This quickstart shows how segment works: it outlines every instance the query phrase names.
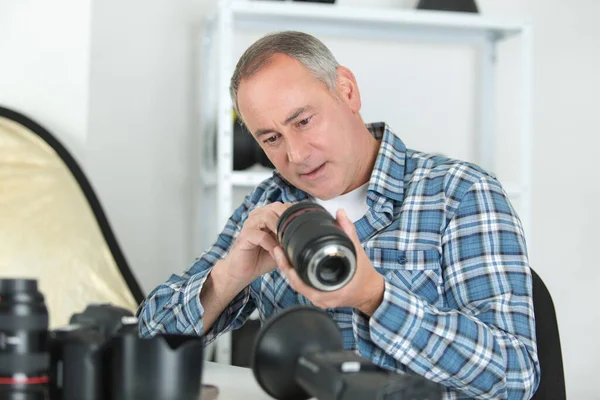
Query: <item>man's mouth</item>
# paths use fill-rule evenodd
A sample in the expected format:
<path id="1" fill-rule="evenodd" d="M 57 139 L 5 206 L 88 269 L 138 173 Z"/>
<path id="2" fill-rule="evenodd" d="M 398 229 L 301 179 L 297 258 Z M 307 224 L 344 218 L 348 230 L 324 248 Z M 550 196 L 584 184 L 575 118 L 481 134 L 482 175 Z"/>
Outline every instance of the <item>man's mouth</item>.
<path id="1" fill-rule="evenodd" d="M 314 169 L 309 171 L 305 173 L 302 173 L 300 174 L 302 178 L 311 179 L 313 179 L 319 176 L 319 175 L 323 170 L 326 164 L 327 163 L 324 163 Z"/>

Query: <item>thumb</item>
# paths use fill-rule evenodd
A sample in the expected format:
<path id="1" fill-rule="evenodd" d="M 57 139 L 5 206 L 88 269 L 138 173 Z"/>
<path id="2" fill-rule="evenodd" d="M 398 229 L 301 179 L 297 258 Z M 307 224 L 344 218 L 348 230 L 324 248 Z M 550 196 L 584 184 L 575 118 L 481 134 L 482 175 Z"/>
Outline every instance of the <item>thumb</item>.
<path id="1" fill-rule="evenodd" d="M 338 223 L 344 232 L 349 236 L 352 241 L 358 241 L 358 236 L 355 227 L 353 223 L 349 218 L 346 213 L 344 209 L 339 209 L 336 215 L 336 219 Z"/>

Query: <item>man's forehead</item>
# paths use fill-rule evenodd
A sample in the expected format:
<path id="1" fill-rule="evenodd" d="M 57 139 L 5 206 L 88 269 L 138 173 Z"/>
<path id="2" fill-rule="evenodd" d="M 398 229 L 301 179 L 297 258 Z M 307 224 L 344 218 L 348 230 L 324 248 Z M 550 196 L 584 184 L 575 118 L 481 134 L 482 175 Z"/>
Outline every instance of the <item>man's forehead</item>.
<path id="1" fill-rule="evenodd" d="M 301 88 L 297 90 L 263 91 L 257 90 L 253 90 L 249 87 L 247 91 L 241 91 L 238 100 L 238 106 L 241 116 L 247 121 L 267 119 L 275 119 L 280 122 L 283 122 L 300 109 L 314 109 L 318 101 L 311 95 L 311 91 Z"/>

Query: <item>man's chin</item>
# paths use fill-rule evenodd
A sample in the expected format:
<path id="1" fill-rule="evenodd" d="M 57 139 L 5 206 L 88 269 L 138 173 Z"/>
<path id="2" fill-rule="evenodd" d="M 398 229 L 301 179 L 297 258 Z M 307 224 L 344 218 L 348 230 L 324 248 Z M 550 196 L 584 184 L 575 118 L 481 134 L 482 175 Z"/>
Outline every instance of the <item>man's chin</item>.
<path id="1" fill-rule="evenodd" d="M 300 177 L 296 176 L 294 180 L 288 180 L 293 186 L 305 192 L 311 196 L 318 199 L 323 200 L 329 200 L 334 198 L 340 195 L 341 191 L 336 186 L 331 184 L 331 179 L 320 179 L 312 182 L 308 182 Z"/>
<path id="2" fill-rule="evenodd" d="M 320 184 L 313 187 L 299 188 L 313 197 L 324 201 L 333 199 L 339 196 L 339 193 L 332 188 L 331 185 L 324 184 Z"/>

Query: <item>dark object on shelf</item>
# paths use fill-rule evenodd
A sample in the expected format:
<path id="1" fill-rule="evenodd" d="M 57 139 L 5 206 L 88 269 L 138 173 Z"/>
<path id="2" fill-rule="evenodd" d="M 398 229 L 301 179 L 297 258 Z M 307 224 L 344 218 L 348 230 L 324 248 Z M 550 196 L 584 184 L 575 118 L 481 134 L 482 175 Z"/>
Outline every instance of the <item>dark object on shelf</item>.
<path id="1" fill-rule="evenodd" d="M 234 122 L 233 141 L 233 170 L 243 170 L 250 167 L 256 163 L 255 154 L 257 145 L 255 140 L 245 127 L 240 124 L 236 118 Z"/>
<path id="2" fill-rule="evenodd" d="M 244 170 L 258 163 L 263 166 L 270 168 L 274 168 L 274 167 L 260 146 L 246 127 L 235 118 L 234 122 L 233 143 L 234 141 L 233 160 L 233 170 Z"/>
<path id="3" fill-rule="evenodd" d="M 420 0 L 417 6 L 417 9 L 429 10 L 452 11 L 466 12 L 475 13 L 479 13 L 478 8 L 475 0 Z"/>
<path id="4" fill-rule="evenodd" d="M 294 0 L 292 1 L 301 2 L 307 2 L 320 3 L 324 3 L 331 4 L 335 3 L 335 0 Z"/>
<path id="5" fill-rule="evenodd" d="M 320 400 L 406 399 L 421 399 L 436 400 L 442 398 L 443 387 L 420 376 L 407 374 L 403 375 L 384 370 L 353 352 L 344 350 L 341 332 L 334 321 L 322 310 L 305 306 L 297 306 L 284 310 L 270 319 L 259 333 L 254 348 L 252 367 L 255 378 L 264 391 L 276 399 L 302 400 L 314 397 Z"/>

